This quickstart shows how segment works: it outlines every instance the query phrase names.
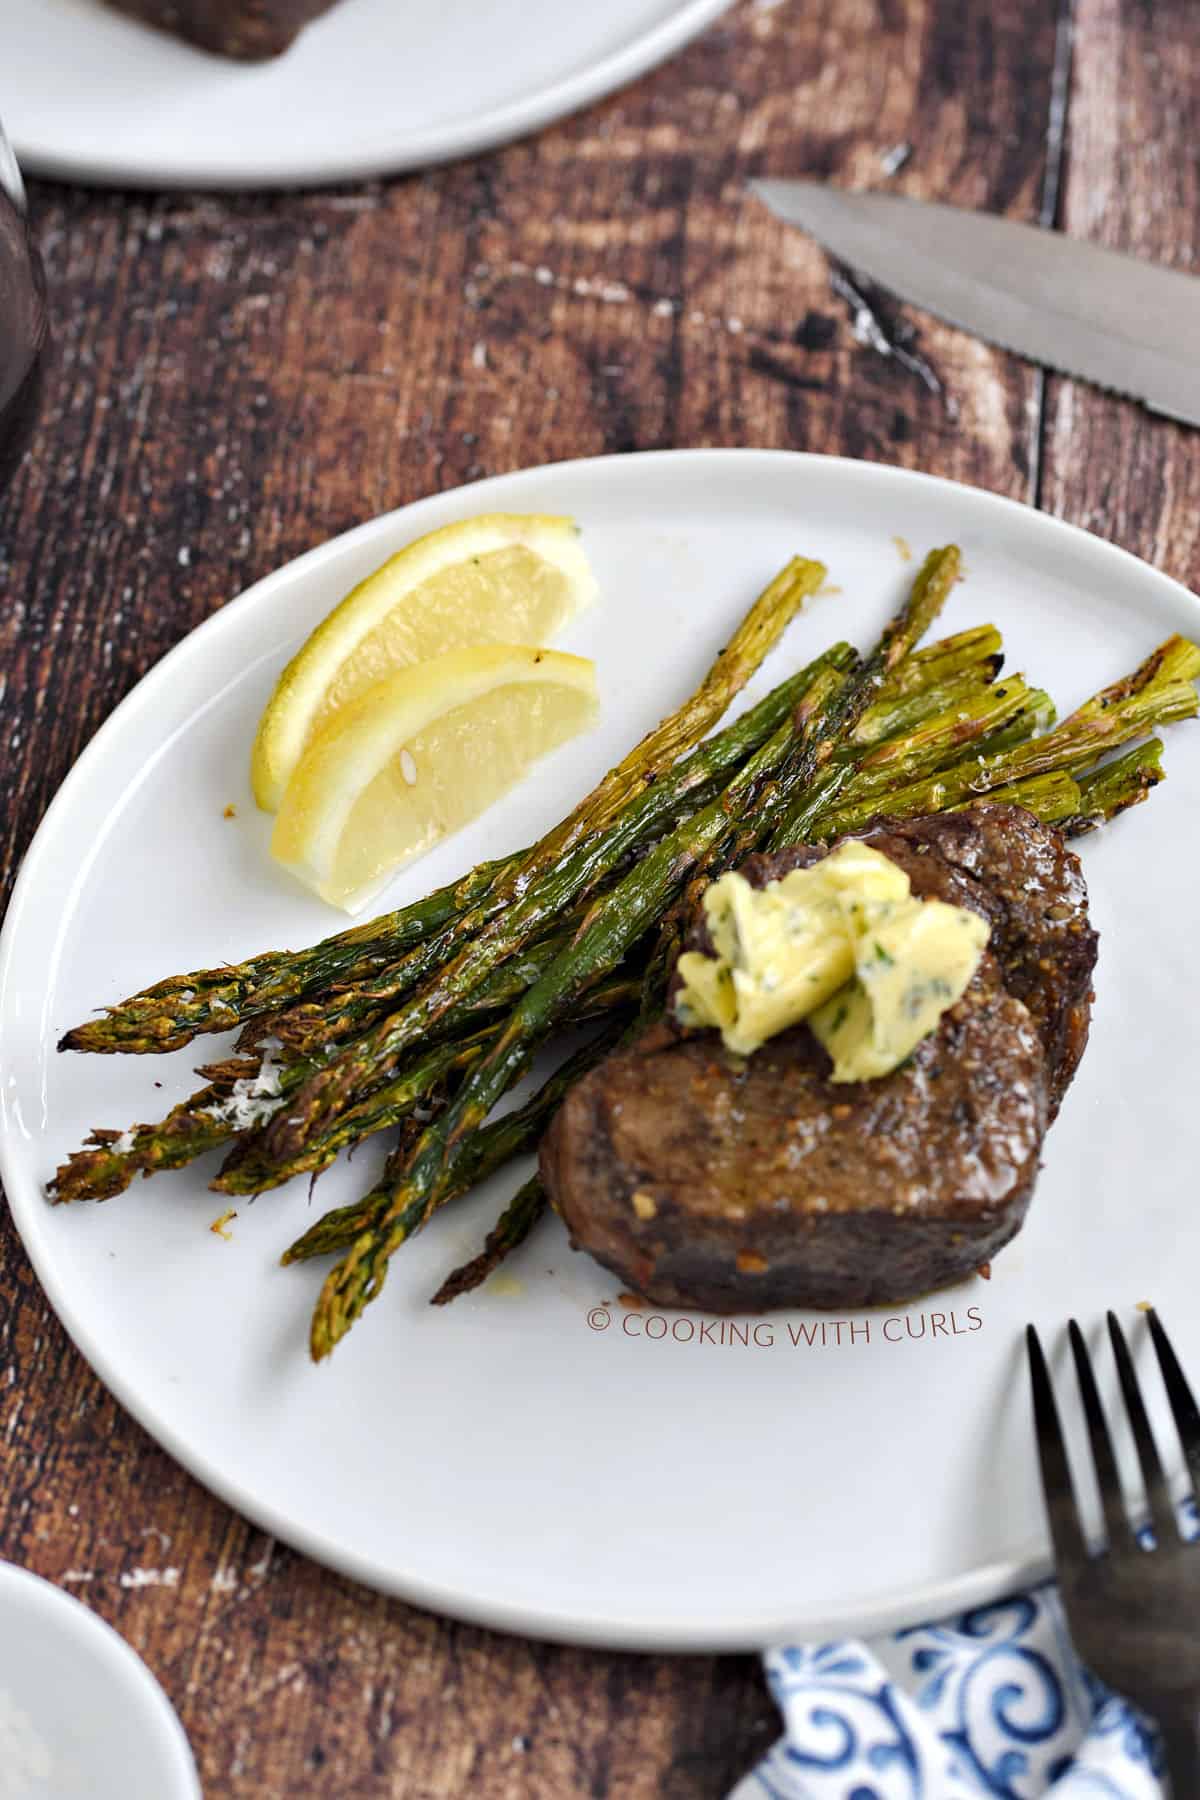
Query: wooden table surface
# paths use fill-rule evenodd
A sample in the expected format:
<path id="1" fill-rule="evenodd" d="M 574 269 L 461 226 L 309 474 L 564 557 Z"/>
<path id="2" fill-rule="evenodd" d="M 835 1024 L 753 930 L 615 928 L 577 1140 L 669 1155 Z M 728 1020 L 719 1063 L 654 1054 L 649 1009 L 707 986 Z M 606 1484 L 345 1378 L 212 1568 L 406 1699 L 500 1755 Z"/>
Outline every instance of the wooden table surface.
<path id="1" fill-rule="evenodd" d="M 8 791 L 0 869 L 10 879 L 53 792 L 102 720 L 162 653 L 241 588 L 303 550 L 380 511 L 454 484 L 544 460 L 666 446 L 763 445 L 832 451 L 934 471 L 1021 498 L 1110 538 L 1192 585 L 1200 585 L 1200 458 L 1195 437 L 1122 401 L 1036 370 L 918 314 L 898 312 L 921 366 L 861 345 L 821 253 L 744 197 L 747 176 L 795 172 L 1005 212 L 1190 269 L 1197 259 L 1200 41 L 1191 0 L 744 0 L 676 60 L 597 108 L 497 154 L 408 178 L 310 194 L 189 198 L 32 187 L 53 302 L 57 353 L 33 450 L 0 507 L 0 725 Z M 753 1658 L 610 1655 L 544 1646 L 433 1618 L 334 1577 L 253 1530 L 180 1470 L 109 1398 L 50 1314 L 6 1215 L 0 1228 L 0 1554 L 64 1585 L 116 1626 L 147 1660 L 181 1711 L 209 1798 L 721 1796 L 772 1738 L 776 1721 Z M 890 178 L 881 159 L 902 143 L 912 154 Z"/>

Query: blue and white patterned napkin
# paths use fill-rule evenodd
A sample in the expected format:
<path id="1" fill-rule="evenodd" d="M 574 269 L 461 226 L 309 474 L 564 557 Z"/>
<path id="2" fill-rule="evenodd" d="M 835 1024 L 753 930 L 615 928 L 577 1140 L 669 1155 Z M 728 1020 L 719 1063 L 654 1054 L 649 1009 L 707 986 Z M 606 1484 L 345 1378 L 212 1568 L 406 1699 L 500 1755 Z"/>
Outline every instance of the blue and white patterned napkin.
<path id="1" fill-rule="evenodd" d="M 1022 1800 L 1053 1796 L 1053 1800 L 1162 1800 L 1160 1748 L 1152 1729 L 1135 1709 L 1100 1686 L 1077 1662 L 1069 1642 L 1055 1586 L 1049 1585 L 937 1624 L 908 1629 L 885 1641 L 774 1649 L 765 1658 L 768 1681 L 784 1718 L 784 1734 L 756 1770 L 740 1783 L 729 1800 L 979 1800 L 983 1796 Z M 1195 1534 L 1194 1516 L 1184 1528 Z"/>

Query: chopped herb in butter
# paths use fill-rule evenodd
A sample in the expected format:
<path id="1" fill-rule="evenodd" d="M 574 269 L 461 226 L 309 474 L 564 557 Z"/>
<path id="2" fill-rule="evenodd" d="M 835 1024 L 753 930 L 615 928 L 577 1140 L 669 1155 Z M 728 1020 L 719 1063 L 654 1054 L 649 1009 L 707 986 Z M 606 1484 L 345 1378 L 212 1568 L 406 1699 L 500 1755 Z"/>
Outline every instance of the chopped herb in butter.
<path id="1" fill-rule="evenodd" d="M 990 928 L 978 914 L 939 901 L 914 899 L 906 873 L 868 845 L 849 840 L 818 863 L 756 890 L 736 871 L 722 877 L 707 890 L 704 905 L 714 955 L 688 952 L 679 958 L 678 1016 L 685 1025 L 717 1027 L 730 1051 L 748 1056 L 770 1037 L 805 1019 L 831 1055 L 835 1083 L 870 1079 L 897 1068 L 966 990 L 986 946 Z"/>

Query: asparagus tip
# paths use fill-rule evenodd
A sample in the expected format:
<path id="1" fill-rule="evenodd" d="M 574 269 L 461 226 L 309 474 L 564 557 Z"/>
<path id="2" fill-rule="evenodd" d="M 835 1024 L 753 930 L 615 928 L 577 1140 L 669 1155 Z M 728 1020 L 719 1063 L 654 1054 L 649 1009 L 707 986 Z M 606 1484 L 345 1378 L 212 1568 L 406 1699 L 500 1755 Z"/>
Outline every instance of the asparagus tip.
<path id="1" fill-rule="evenodd" d="M 439 1307 L 445 1306 L 462 1295 L 479 1287 L 493 1270 L 494 1262 L 491 1253 L 486 1249 L 448 1275 L 430 1299 L 429 1305 Z"/>
<path id="2" fill-rule="evenodd" d="M 56 1047 L 58 1052 L 71 1050 L 80 1052 L 95 1051 L 103 1052 L 113 1047 L 106 1034 L 108 1020 L 107 1015 L 102 1019 L 89 1021 L 71 1028 L 59 1039 Z"/>
<path id="3" fill-rule="evenodd" d="M 379 1295 L 386 1278 L 387 1268 L 386 1257 L 371 1268 L 370 1253 L 375 1247 L 372 1234 L 364 1233 L 343 1259 L 328 1275 L 316 1303 L 310 1329 L 310 1352 L 313 1362 L 324 1360 L 344 1337 L 367 1304 Z"/>

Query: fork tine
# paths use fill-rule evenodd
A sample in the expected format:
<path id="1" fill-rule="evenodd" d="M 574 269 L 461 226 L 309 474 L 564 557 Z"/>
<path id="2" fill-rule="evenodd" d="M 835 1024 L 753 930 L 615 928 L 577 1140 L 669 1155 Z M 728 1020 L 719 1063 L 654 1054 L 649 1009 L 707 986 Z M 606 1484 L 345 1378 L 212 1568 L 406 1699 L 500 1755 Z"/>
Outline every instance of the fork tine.
<path id="1" fill-rule="evenodd" d="M 1156 1311 L 1151 1307 L 1147 1314 L 1148 1325 L 1191 1478 L 1193 1499 L 1200 1503 L 1200 1410 Z"/>
<path id="2" fill-rule="evenodd" d="M 1088 1553 L 1080 1521 L 1071 1473 L 1052 1385 L 1035 1326 L 1029 1324 L 1026 1333 L 1038 1453 L 1043 1490 L 1054 1553 L 1060 1576 L 1077 1571 L 1087 1561 Z"/>
<path id="3" fill-rule="evenodd" d="M 1133 1432 L 1148 1502 L 1151 1521 L 1160 1547 L 1165 1545 L 1175 1524 L 1175 1516 L 1166 1481 L 1124 1334 L 1114 1312 L 1107 1312 L 1107 1323 L 1121 1387 Z"/>
<path id="4" fill-rule="evenodd" d="M 1120 1481 L 1110 1435 L 1099 1397 L 1088 1350 L 1078 1324 L 1072 1319 L 1067 1327 L 1082 1399 L 1110 1548 L 1126 1550 L 1134 1548 L 1136 1541 L 1125 1510 Z"/>

